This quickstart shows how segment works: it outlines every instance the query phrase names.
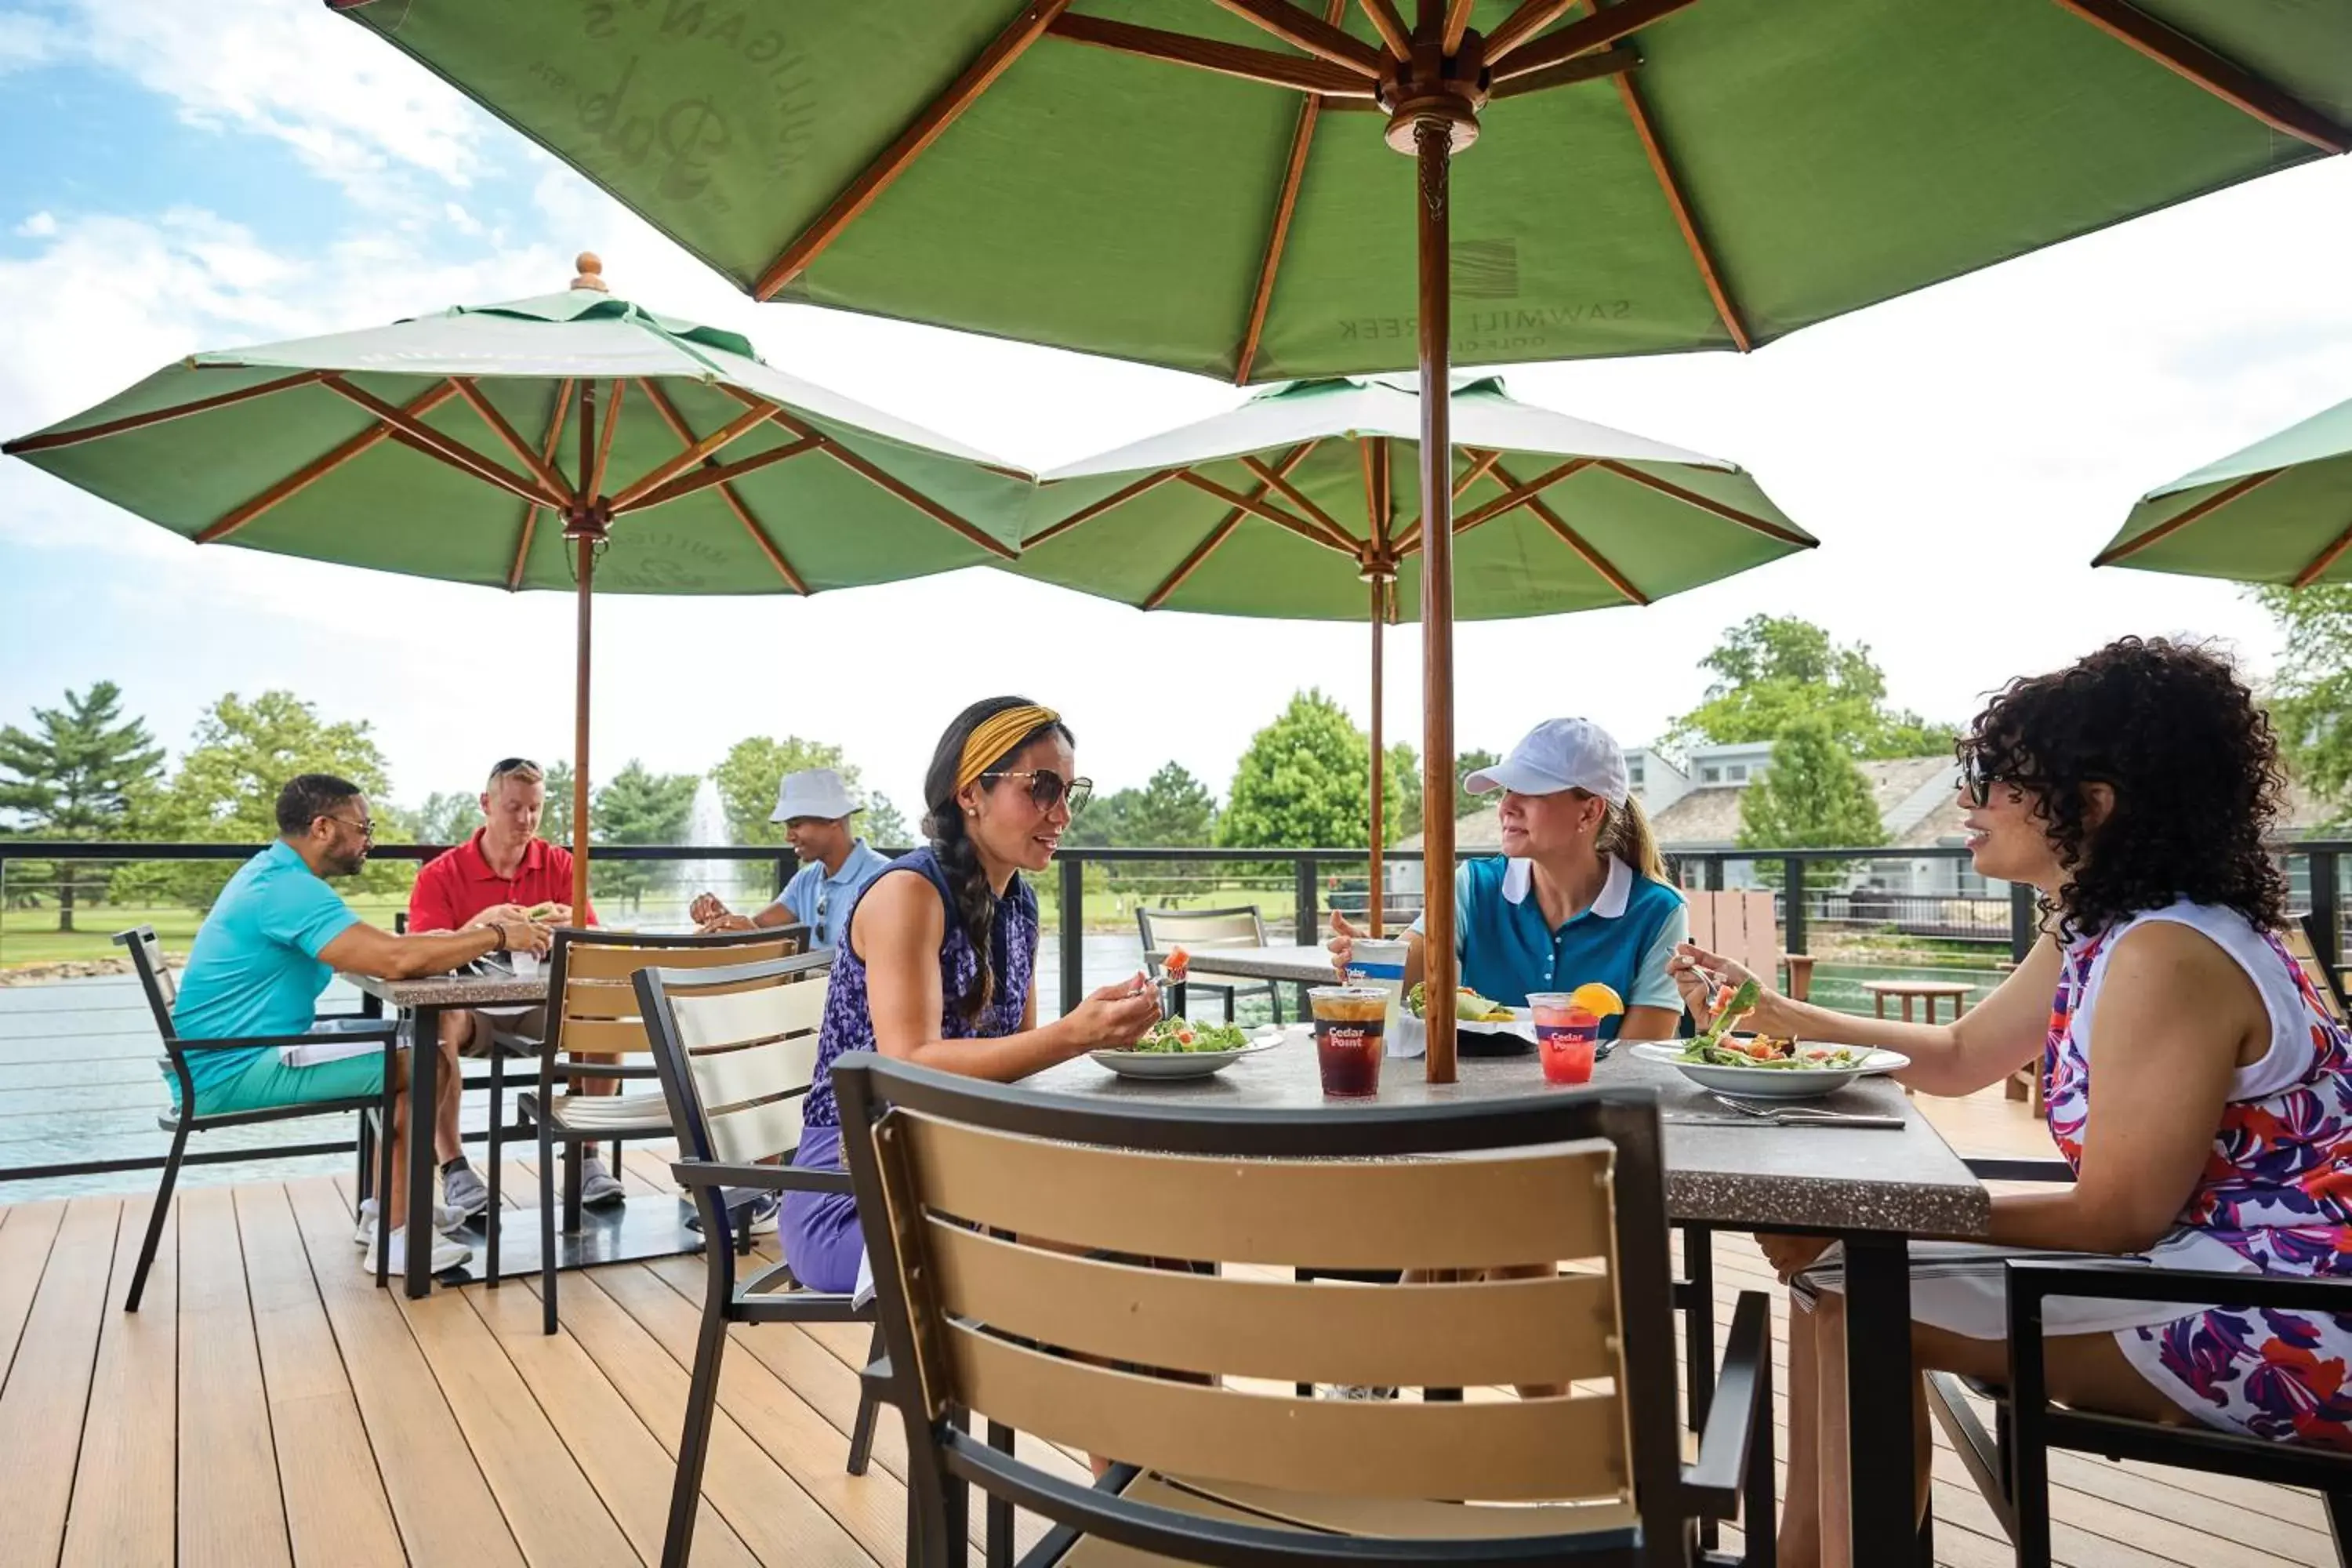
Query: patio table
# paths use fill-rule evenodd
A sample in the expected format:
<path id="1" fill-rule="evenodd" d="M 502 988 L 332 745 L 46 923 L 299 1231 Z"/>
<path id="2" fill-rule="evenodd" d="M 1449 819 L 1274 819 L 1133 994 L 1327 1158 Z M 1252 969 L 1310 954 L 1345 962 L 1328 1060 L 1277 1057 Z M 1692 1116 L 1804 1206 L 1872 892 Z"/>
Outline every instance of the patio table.
<path id="1" fill-rule="evenodd" d="M 535 975 L 519 976 L 501 968 L 408 980 L 383 980 L 352 974 L 344 977 L 358 989 L 412 1019 L 410 1076 L 407 1093 L 410 1136 L 404 1179 L 407 1184 L 405 1294 L 412 1299 L 430 1295 L 434 1280 L 430 1263 L 436 1156 L 431 1133 L 439 1055 L 434 1047 L 442 1013 L 450 1009 L 531 1006 L 547 1001 L 548 980 L 544 964 Z M 702 1237 L 684 1226 L 685 1207 L 669 1194 L 626 1199 L 617 1211 L 587 1214 L 578 1236 L 558 1235 L 559 1268 L 677 1255 L 699 1249 Z M 527 1226 L 501 1234 L 501 1275 L 536 1274 L 541 1267 L 537 1228 Z M 514 1086 L 535 1085 L 535 1074 Z"/>
<path id="2" fill-rule="evenodd" d="M 1271 945 L 1204 948 L 1188 952 L 1188 973 L 1293 984 L 1301 987 L 1338 983 L 1330 953 L 1322 946 Z M 1186 1012 L 1186 987 L 1181 984 L 1167 986 L 1167 1010 L 1173 1016 Z M 1146 963 L 1155 967 L 1166 960 L 1167 951 L 1148 951 Z"/>
<path id="3" fill-rule="evenodd" d="M 1595 1084 L 1654 1086 L 1664 1120 L 1667 1209 L 1675 1221 L 1698 1226 L 1820 1233 L 1843 1243 L 1846 1263 L 1850 1465 L 1854 1538 L 1861 1561 L 1895 1561 L 1884 1543 L 1914 1541 L 1908 1243 L 1911 1234 L 1981 1240 L 1990 1229 L 1990 1200 L 1986 1188 L 1890 1079 L 1864 1079 L 1829 1099 L 1832 1108 L 1900 1117 L 1901 1130 L 1822 1129 L 1721 1121 L 1725 1110 L 1668 1065 L 1643 1061 L 1620 1047 L 1595 1066 Z M 1322 1104 L 1437 1105 L 1557 1090 L 1545 1084 L 1536 1057 L 1461 1058 L 1454 1084 L 1426 1083 L 1417 1060 L 1392 1058 L 1384 1065 L 1377 1100 L 1326 1100 L 1307 1026 L 1292 1026 L 1279 1047 L 1243 1058 L 1210 1079 L 1171 1081 L 1124 1079 L 1081 1057 L 1026 1081 L 1038 1091 L 1086 1098 L 1223 1109 L 1296 1109 Z M 1321 953 L 1319 949 L 1215 950 L 1219 973 L 1290 980 L 1276 954 Z"/>

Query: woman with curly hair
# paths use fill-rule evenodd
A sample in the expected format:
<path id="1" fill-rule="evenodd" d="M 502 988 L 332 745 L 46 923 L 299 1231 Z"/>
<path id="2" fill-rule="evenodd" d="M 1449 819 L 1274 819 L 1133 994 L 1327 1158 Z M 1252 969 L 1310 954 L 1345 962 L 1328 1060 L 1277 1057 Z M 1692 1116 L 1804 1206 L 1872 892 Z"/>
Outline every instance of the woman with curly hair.
<path id="1" fill-rule="evenodd" d="M 2078 1179 L 2043 1191 L 1994 1195 L 1990 1247 L 1926 1242 L 1912 1250 L 1915 1363 L 1999 1382 L 2007 1374 L 2002 1258 L 2024 1251 L 2137 1257 L 2161 1267 L 2302 1275 L 2352 1275 L 2352 1045 L 2275 934 L 2284 917 L 2284 879 L 2265 849 L 2284 789 L 2271 724 L 2227 662 L 2181 642 L 2125 638 L 2057 673 L 2013 682 L 1979 715 L 1959 746 L 1968 844 L 1979 873 L 2041 890 L 2045 932 L 2031 956 L 1986 1001 L 1949 1026 L 1916 1026 L 1849 1017 L 1765 991 L 1752 1022 L 1766 1032 L 1902 1050 L 1913 1059 L 1902 1080 L 1929 1094 L 1970 1094 L 2039 1059 L 2053 1139 Z M 2077 1409 L 2352 1447 L 2352 1316 L 2191 1310 L 2178 1305 L 2059 1300 L 2048 1302 L 2046 1366 L 2053 1395 Z M 1842 1276 L 1836 1251 L 1814 1237 L 1759 1237 L 1791 1295 L 1789 1493 L 1779 1541 L 1784 1563 L 1848 1563 Z M 1685 947 L 1675 968 L 1695 1015 L 1746 972 L 1714 954 Z M 1924 1397 L 1916 1396 L 1918 1494 L 1925 1499 L 1928 1448 Z"/>

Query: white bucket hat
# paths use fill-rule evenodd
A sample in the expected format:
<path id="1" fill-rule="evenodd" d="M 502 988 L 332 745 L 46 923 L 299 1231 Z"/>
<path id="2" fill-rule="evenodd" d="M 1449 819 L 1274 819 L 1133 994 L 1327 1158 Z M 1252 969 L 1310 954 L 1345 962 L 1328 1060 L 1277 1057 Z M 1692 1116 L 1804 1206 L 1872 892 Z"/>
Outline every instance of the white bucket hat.
<path id="1" fill-rule="evenodd" d="M 772 822 L 783 823 L 797 818 L 836 820 L 846 818 L 862 808 L 851 796 L 838 772 L 828 767 L 791 773 L 782 779 Z"/>
<path id="2" fill-rule="evenodd" d="M 1578 788 L 1622 808 L 1629 799 L 1630 783 L 1622 748 L 1607 731 L 1587 719 L 1573 718 L 1545 721 L 1529 732 L 1500 764 L 1471 773 L 1464 782 L 1468 794 L 1486 795 L 1507 789 L 1524 795 L 1543 795 Z"/>

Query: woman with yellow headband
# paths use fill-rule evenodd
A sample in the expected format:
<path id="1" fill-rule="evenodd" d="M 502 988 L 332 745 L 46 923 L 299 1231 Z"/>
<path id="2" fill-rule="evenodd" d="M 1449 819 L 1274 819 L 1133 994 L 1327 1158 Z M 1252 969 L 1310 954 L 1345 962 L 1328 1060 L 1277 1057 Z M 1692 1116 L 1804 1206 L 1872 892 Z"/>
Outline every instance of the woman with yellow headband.
<path id="1" fill-rule="evenodd" d="M 813 1086 L 805 1099 L 797 1167 L 840 1170 L 838 1113 L 830 1081 L 830 1063 L 845 1051 L 865 1048 L 945 1071 L 1000 1081 L 1019 1079 L 1093 1048 L 1134 1045 L 1159 1018 L 1158 993 L 1143 973 L 1094 994 L 1071 1014 L 1042 1026 L 1037 1023 L 1034 985 L 1039 929 L 1037 900 L 1020 874 L 1044 872 L 1092 784 L 1076 775 L 1072 736 L 1056 713 L 1019 698 L 996 698 L 967 708 L 944 734 L 926 777 L 926 847 L 891 863 L 860 891 L 836 948 Z M 783 1199 L 779 1227 L 786 1259 L 802 1285 L 823 1292 L 854 1289 L 862 1249 L 853 1199 L 832 1194 L 792 1193 Z"/>

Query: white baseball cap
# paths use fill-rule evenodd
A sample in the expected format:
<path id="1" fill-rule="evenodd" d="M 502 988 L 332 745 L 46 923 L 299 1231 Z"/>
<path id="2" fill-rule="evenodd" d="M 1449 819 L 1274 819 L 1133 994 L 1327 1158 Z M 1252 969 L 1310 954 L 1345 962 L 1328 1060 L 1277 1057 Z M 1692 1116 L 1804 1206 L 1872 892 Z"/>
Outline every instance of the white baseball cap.
<path id="1" fill-rule="evenodd" d="M 1578 788 L 1622 808 L 1631 791 L 1622 750 L 1610 734 L 1590 720 L 1572 718 L 1544 721 L 1529 732 L 1500 764 L 1468 774 L 1464 788 L 1472 795 L 1485 795 L 1506 789 L 1525 795 L 1543 795 Z"/>
<path id="2" fill-rule="evenodd" d="M 839 773 L 832 768 L 816 768 L 789 773 L 782 779 L 772 822 L 783 823 L 796 818 L 845 819 L 862 808 L 851 797 Z"/>

